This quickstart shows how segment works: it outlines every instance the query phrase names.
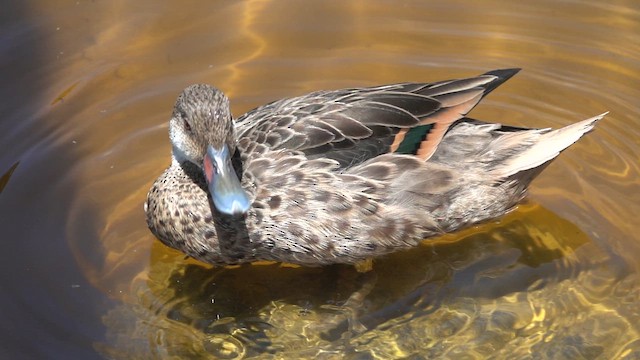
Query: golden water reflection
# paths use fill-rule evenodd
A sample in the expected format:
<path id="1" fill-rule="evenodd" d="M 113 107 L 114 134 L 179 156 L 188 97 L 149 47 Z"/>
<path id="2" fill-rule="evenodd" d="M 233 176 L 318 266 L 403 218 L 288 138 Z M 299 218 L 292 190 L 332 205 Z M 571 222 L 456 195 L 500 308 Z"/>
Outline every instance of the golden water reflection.
<path id="1" fill-rule="evenodd" d="M 109 338 L 118 348 L 101 345 L 100 350 L 114 358 L 124 345 L 130 355 L 142 356 L 154 351 L 157 355 L 202 358 L 213 355 L 221 358 L 269 357 L 275 354 L 282 358 L 341 358 L 346 354 L 364 353 L 382 359 L 416 356 L 469 356 L 477 358 L 523 356 L 532 353 L 579 355 L 585 358 L 610 357 L 621 351 L 636 349 L 631 343 L 639 338 L 634 321 L 618 311 L 634 311 L 633 294 L 619 300 L 605 301 L 610 293 L 625 285 L 625 269 L 610 269 L 605 258 L 599 258 L 589 238 L 572 224 L 538 205 L 528 205 L 496 223 L 467 231 L 459 237 L 448 236 L 414 249 L 375 262 L 373 274 L 360 274 L 350 267 L 303 268 L 270 264 L 247 265 L 228 268 L 213 268 L 191 261 L 184 262 L 180 253 L 168 254 L 163 245 L 153 244 L 149 271 L 134 280 L 129 290 L 136 298 L 134 304 L 125 304 L 109 312 L 104 319 L 109 328 Z M 354 295 L 370 281 L 376 281 L 373 290 L 365 297 L 354 300 Z"/>
<path id="2" fill-rule="evenodd" d="M 293 358 L 531 358 L 640 358 L 640 312 L 636 303 L 640 296 L 640 232 L 636 218 L 640 210 L 640 111 L 637 104 L 640 94 L 640 8 L 632 2 L 544 1 L 535 3 L 488 1 L 483 2 L 371 1 L 198 1 L 167 3 L 147 1 L 73 2 L 53 5 L 44 0 L 30 3 L 35 23 L 46 42 L 43 64 L 15 82 L 21 84 L 44 78 L 47 84 L 25 108 L 28 116 L 12 116 L 12 127 L 0 133 L 8 151 L 2 155 L 1 196 L 8 196 L 15 179 L 39 179 L 43 173 L 28 161 L 35 152 L 52 168 L 64 169 L 62 176 L 46 178 L 45 190 L 74 189 L 60 196 L 70 203 L 64 234 L 84 279 L 118 305 L 100 307 L 105 338 L 95 342 L 96 351 L 109 358 Z M 500 221 L 428 242 L 416 249 L 376 260 L 372 274 L 360 274 L 350 267 L 300 268 L 265 263 L 229 268 L 210 268 L 161 245 L 147 230 L 141 207 L 149 187 L 170 161 L 166 122 L 176 95 L 188 84 L 207 81 L 223 89 L 232 99 L 232 112 L 237 115 L 269 101 L 316 90 L 404 81 L 428 81 L 474 75 L 496 68 L 517 67 L 525 70 L 488 97 L 471 115 L 481 119 L 535 127 L 557 127 L 610 110 L 610 114 L 594 132 L 567 151 L 534 182 L 530 202 Z M 47 239 L 48 229 L 43 228 L 38 239 Z"/>

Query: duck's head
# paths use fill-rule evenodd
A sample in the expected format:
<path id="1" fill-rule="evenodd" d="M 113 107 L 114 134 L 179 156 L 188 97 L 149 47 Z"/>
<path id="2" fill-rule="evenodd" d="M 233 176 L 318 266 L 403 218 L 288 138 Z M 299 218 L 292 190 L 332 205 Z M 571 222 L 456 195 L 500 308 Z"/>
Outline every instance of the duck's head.
<path id="1" fill-rule="evenodd" d="M 230 112 L 228 98 L 219 90 L 212 86 L 204 84 L 198 84 L 187 87 L 178 97 L 174 107 L 169 127 L 170 136 L 174 158 L 181 163 L 187 161 L 197 165 L 203 172 L 214 204 L 219 212 L 232 215 L 245 214 L 251 205 L 251 201 L 242 187 L 231 162 L 231 156 L 235 153 L 236 143 L 233 121 Z"/>

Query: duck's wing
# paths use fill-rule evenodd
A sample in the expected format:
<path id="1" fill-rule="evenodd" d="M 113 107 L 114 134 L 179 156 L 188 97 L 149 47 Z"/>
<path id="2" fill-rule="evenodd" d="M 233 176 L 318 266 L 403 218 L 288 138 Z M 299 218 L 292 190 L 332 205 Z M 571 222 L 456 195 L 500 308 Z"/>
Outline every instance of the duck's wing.
<path id="1" fill-rule="evenodd" d="M 336 160 L 344 167 L 349 167 L 381 154 L 392 152 L 417 155 L 425 161 L 432 155 L 450 125 L 464 116 L 488 93 L 517 73 L 520 69 L 505 69 L 488 72 L 476 77 L 430 83 L 402 83 L 366 88 L 357 88 L 316 92 L 295 98 L 279 100 L 255 109 L 237 119 L 236 128 L 240 147 L 248 151 L 261 151 L 287 149 L 302 152 L 309 158 L 328 158 Z"/>

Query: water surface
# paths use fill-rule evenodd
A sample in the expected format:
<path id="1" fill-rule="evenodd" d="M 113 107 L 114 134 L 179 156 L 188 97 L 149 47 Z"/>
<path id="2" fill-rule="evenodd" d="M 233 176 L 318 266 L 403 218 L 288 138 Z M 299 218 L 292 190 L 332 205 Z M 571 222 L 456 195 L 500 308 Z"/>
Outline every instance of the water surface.
<path id="1" fill-rule="evenodd" d="M 548 1 L 529 5 L 512 2 L 338 1 L 193 1 L 187 2 L 61 1 L 8 4 L 0 16 L 0 67 L 4 81 L 0 85 L 0 229 L 3 241 L 0 354 L 2 358 L 291 358 L 569 358 L 602 359 L 640 358 L 640 228 L 636 219 L 640 209 L 640 109 L 640 7 L 632 2 Z M 430 81 L 470 76 L 503 67 L 523 67 L 523 71 L 493 93 L 470 115 L 481 119 L 534 127 L 559 127 L 610 110 L 598 128 L 565 153 L 534 182 L 528 201 L 503 219 L 424 243 L 418 248 L 376 260 L 373 273 L 360 274 L 350 267 L 303 268 L 264 263 L 217 269 L 191 260 L 159 243 L 146 228 L 142 205 L 151 183 L 170 162 L 167 123 L 175 97 L 187 84 L 211 82 L 229 95 L 235 116 L 271 100 L 317 90 L 405 81 Z"/>

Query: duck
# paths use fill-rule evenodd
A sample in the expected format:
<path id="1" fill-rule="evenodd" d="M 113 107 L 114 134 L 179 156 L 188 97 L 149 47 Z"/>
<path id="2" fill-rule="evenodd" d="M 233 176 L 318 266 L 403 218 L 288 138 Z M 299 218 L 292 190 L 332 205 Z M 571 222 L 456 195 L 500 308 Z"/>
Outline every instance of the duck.
<path id="1" fill-rule="evenodd" d="M 499 69 L 473 77 L 427 83 L 409 82 L 369 87 L 317 91 L 304 95 L 275 101 L 256 108 L 237 118 L 232 117 L 229 100 L 222 91 L 208 84 L 195 84 L 184 89 L 175 102 L 169 123 L 169 135 L 172 147 L 171 165 L 155 180 L 149 191 L 144 206 L 148 228 L 162 243 L 200 261 L 217 266 L 265 261 L 311 266 L 338 264 L 355 264 L 413 247 L 431 238 L 498 218 L 510 211 L 525 197 L 529 183 L 563 151 L 591 130 L 606 113 L 555 130 L 517 127 L 481 121 L 466 116 L 486 95 L 517 73 L 521 69 Z"/>

